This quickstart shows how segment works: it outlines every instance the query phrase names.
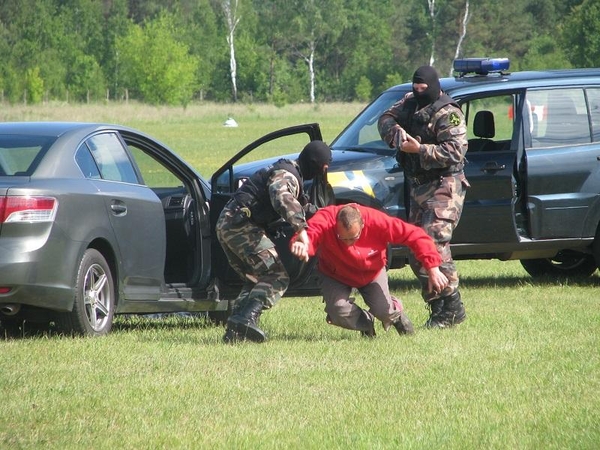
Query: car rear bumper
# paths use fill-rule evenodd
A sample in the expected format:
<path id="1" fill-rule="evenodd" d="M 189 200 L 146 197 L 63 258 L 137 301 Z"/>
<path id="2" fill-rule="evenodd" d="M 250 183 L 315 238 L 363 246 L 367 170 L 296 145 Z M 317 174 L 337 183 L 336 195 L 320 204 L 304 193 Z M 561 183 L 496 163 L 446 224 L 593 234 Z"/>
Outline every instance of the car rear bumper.
<path id="1" fill-rule="evenodd" d="M 27 305 L 55 311 L 71 311 L 73 307 L 75 291 L 72 287 L 65 286 L 49 285 L 45 286 L 41 285 L 20 285 L 18 286 L 12 286 L 9 292 L 0 294 L 0 311 L 6 314 L 13 305 Z M 7 286 L 0 283 L 0 288 Z"/>

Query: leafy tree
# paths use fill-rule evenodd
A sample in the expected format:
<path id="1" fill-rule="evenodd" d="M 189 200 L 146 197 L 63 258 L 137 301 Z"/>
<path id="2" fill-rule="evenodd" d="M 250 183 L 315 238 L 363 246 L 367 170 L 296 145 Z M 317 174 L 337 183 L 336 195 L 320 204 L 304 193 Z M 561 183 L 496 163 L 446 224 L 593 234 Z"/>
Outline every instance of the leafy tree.
<path id="1" fill-rule="evenodd" d="M 129 29 L 130 21 L 128 18 L 128 0 L 113 0 L 106 7 L 103 13 L 103 32 L 101 48 L 98 56 L 98 60 L 103 70 L 106 79 L 106 83 L 111 92 L 109 98 L 122 98 L 127 87 L 122 84 L 122 77 L 120 60 L 120 56 L 117 47 L 117 41 L 126 35 Z"/>
<path id="2" fill-rule="evenodd" d="M 33 68 L 27 69 L 25 77 L 25 83 L 27 95 L 27 102 L 35 104 L 41 102 L 43 97 L 44 87 L 43 81 L 40 76 L 40 71 L 38 66 Z"/>
<path id="3" fill-rule="evenodd" d="M 138 99 L 155 103 L 186 103 L 197 97 L 223 101 L 232 100 L 232 70 L 223 3 L 238 4 L 237 14 L 231 19 L 242 18 L 235 27 L 235 65 L 234 69 L 235 87 L 241 101 L 271 101 L 280 105 L 291 102 L 365 99 L 394 83 L 408 80 L 416 67 L 432 61 L 442 74 L 450 67 L 459 48 L 459 57 L 502 56 L 511 57 L 511 70 L 583 66 L 598 67 L 600 62 L 600 0 L 525 0 L 509 3 L 493 0 L 408 0 L 393 2 L 370 0 L 101 0 L 0 0 L 0 87 L 3 99 L 14 102 L 39 98 L 40 86 L 43 91 L 42 98 L 68 98 L 80 101 L 101 99 L 109 87 L 111 98 L 119 98 L 128 88 Z M 469 21 L 463 22 L 467 1 L 469 5 Z"/>
<path id="4" fill-rule="evenodd" d="M 522 69 L 527 70 L 540 70 L 564 68 L 568 68 L 573 67 L 557 41 L 548 35 L 544 35 L 535 38 L 531 41 L 529 49 L 522 59 L 521 64 Z"/>
<path id="5" fill-rule="evenodd" d="M 198 65 L 196 73 L 196 87 L 201 91 L 197 94 L 202 98 L 212 97 L 211 83 L 215 75 L 217 65 L 226 50 L 225 43 L 221 41 L 218 28 L 216 15 L 208 0 L 189 1 L 193 4 L 181 7 L 181 14 L 176 15 L 178 34 L 179 39 L 187 45 L 191 55 L 198 57 Z"/>
<path id="6" fill-rule="evenodd" d="M 198 59 L 189 54 L 187 46 L 177 41 L 176 32 L 171 14 L 163 13 L 157 18 L 142 25 L 131 23 L 128 32 L 124 37 L 117 40 L 116 44 L 120 57 L 123 79 L 132 90 L 140 95 L 143 100 L 156 104 L 161 103 L 186 105 L 191 99 L 195 91 L 196 83 L 195 75 L 198 67 Z"/>
<path id="7" fill-rule="evenodd" d="M 571 14 L 566 18 L 564 28 L 564 47 L 569 49 L 568 55 L 571 62 L 578 67 L 596 67 L 600 66 L 600 0 L 585 0 L 582 4 L 574 8 Z"/>
<path id="8" fill-rule="evenodd" d="M 359 81 L 356 87 L 356 96 L 359 101 L 363 102 L 367 102 L 371 99 L 373 87 L 370 81 L 366 76 L 362 76 Z"/>
<path id="9" fill-rule="evenodd" d="M 320 61 L 318 50 L 329 43 L 335 43 L 342 30 L 346 25 L 346 11 L 342 0 L 295 0 L 290 4 L 292 14 L 289 24 L 288 44 L 293 50 L 294 54 L 306 63 L 310 82 L 308 87 L 310 103 L 314 103 L 316 99 L 316 83 L 318 66 L 326 64 Z"/>

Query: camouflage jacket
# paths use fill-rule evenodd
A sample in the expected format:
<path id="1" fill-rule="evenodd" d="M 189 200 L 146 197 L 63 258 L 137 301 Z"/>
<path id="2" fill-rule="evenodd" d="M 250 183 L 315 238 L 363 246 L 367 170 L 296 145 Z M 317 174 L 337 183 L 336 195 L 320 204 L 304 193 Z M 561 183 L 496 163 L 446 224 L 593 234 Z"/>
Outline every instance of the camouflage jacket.
<path id="1" fill-rule="evenodd" d="M 397 158 L 408 175 L 417 177 L 427 175 L 435 176 L 442 173 L 457 172 L 463 169 L 465 156 L 468 146 L 464 114 L 456 102 L 448 96 L 444 94 L 433 104 L 418 110 L 414 97 L 411 92 L 381 115 L 378 126 L 381 137 L 392 148 L 398 148 L 396 136 L 400 126 L 413 137 L 420 139 L 421 144 L 419 153 L 409 154 L 398 151 Z"/>
<path id="2" fill-rule="evenodd" d="M 256 173 L 249 179 L 234 193 L 231 208 L 246 208 L 248 211 L 247 215 L 252 221 L 261 226 L 266 226 L 275 221 L 282 218 L 292 225 L 295 231 L 306 228 L 305 210 L 307 201 L 302 188 L 302 180 L 296 161 L 281 159 L 271 166 Z"/>
<path id="3" fill-rule="evenodd" d="M 308 227 L 307 226 L 304 209 L 299 200 L 302 190 L 297 178 L 292 174 L 285 170 L 275 170 L 269 180 L 269 186 L 268 186 L 271 203 L 275 211 L 285 220 L 292 225 L 295 231 Z"/>

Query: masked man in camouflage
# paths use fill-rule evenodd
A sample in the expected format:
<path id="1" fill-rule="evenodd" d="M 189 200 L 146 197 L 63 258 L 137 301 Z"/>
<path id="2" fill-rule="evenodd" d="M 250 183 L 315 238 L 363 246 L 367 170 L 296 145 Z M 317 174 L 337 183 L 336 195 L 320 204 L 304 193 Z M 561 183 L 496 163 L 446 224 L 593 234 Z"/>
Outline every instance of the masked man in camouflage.
<path id="1" fill-rule="evenodd" d="M 405 177 L 410 187 L 410 203 L 409 222 L 422 227 L 435 242 L 442 261 L 440 269 L 449 280 L 449 285 L 441 292 L 427 292 L 428 279 L 421 263 L 411 254 L 410 266 L 421 282 L 423 299 L 429 304 L 431 314 L 424 326 L 432 328 L 444 328 L 463 322 L 467 317 L 458 287 L 459 281 L 457 270 L 451 255 L 450 242 L 461 215 L 468 182 L 463 172 L 465 155 L 468 146 L 464 116 L 458 104 L 441 90 L 438 74 L 432 66 L 422 66 L 415 71 L 412 81 L 412 91 L 383 114 L 379 119 L 378 126 L 381 137 L 390 147 L 397 150 L 396 158 L 404 170 Z"/>
<path id="2" fill-rule="evenodd" d="M 266 230 L 268 225 L 282 218 L 292 226 L 300 241 L 309 244 L 305 210 L 311 206 L 304 201 L 303 182 L 325 173 L 331 160 L 331 150 L 323 141 L 312 141 L 304 147 L 296 161 L 282 159 L 252 175 L 234 194 L 221 213 L 216 226 L 217 237 L 232 267 L 245 282 L 241 291 L 237 298 L 232 315 L 228 318 L 224 341 L 229 343 L 246 340 L 257 342 L 264 342 L 266 335 L 257 325 L 263 309 L 270 309 L 283 295 L 288 287 L 290 278 Z"/>

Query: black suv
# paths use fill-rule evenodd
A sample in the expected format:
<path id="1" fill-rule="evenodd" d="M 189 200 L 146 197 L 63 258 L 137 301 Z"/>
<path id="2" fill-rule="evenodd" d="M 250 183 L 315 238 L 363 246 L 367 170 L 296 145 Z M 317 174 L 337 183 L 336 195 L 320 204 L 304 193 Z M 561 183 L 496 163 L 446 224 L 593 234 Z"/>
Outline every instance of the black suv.
<path id="1" fill-rule="evenodd" d="M 525 269 L 533 276 L 556 274 L 588 276 L 595 271 L 600 262 L 600 69 L 582 69 L 508 73 L 508 59 L 469 59 L 455 61 L 456 77 L 441 79 L 442 89 L 459 102 L 466 116 L 469 141 L 465 171 L 471 187 L 467 192 L 462 218 L 453 236 L 452 249 L 455 259 L 481 259 L 520 260 Z M 338 201 L 356 201 L 385 210 L 392 215 L 404 218 L 406 199 L 402 173 L 395 160 L 394 153 L 380 138 L 376 127 L 380 114 L 411 90 L 411 83 L 389 88 L 367 106 L 333 142 L 334 158 L 329 179 L 334 187 Z M 405 249 L 395 249 L 394 256 L 400 259 L 406 253 Z"/>
<path id="2" fill-rule="evenodd" d="M 467 192 L 462 218 L 454 234 L 451 248 L 456 259 L 482 259 L 519 260 L 532 276 L 555 275 L 591 276 L 600 262 L 600 69 L 582 69 L 508 73 L 508 59 L 484 59 L 455 60 L 455 77 L 441 79 L 442 89 L 459 102 L 465 114 L 468 128 L 469 146 L 465 171 L 471 187 Z M 411 90 L 411 83 L 406 83 L 386 90 L 364 109 L 332 143 L 333 159 L 329 172 L 329 182 L 333 186 L 337 203 L 355 202 L 384 210 L 391 215 L 406 219 L 407 198 L 403 174 L 395 159 L 395 152 L 382 141 L 377 130 L 377 122 L 382 113 Z M 400 267 L 407 262 L 407 248 L 391 248 L 391 267 Z M 236 178 L 243 178 L 265 162 L 236 166 Z M 213 184 L 213 195 L 222 189 Z"/>

